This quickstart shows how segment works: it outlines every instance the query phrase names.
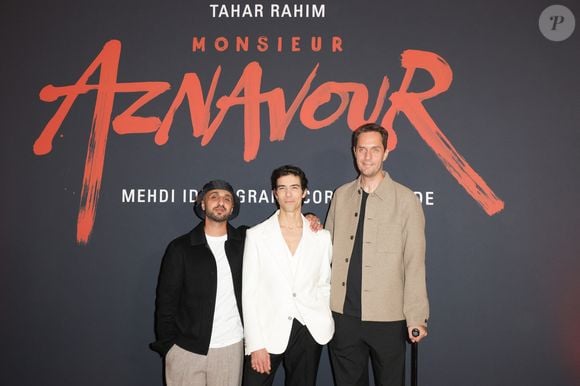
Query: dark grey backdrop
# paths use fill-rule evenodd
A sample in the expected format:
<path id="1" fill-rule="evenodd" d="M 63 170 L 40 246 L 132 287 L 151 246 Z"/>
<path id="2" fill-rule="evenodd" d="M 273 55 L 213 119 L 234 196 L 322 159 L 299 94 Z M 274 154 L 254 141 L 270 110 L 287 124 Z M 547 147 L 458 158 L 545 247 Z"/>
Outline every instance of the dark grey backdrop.
<path id="1" fill-rule="evenodd" d="M 192 136 L 188 110 L 184 104 L 177 112 L 167 145 L 156 146 L 151 135 L 109 135 L 103 182 L 93 232 L 87 245 L 78 245 L 75 234 L 81 182 L 96 93 L 80 96 L 62 125 L 49 155 L 35 156 L 31 147 L 61 102 L 43 103 L 38 94 L 46 84 L 72 85 L 110 39 L 123 42 L 118 81 L 167 81 L 173 88 L 146 106 L 140 114 L 164 116 L 186 72 L 198 72 L 206 91 L 216 66 L 223 66 L 217 97 L 230 92 L 248 61 L 258 60 L 264 70 L 262 90 L 283 87 L 290 101 L 316 63 L 321 64 L 312 89 L 327 81 L 349 81 L 367 84 L 373 104 L 382 76 L 389 76 L 392 91 L 397 89 L 403 75 L 399 60 L 403 49 L 434 51 L 448 62 L 455 74 L 450 90 L 424 104 L 439 126 L 506 205 L 504 211 L 491 217 L 458 185 L 402 114 L 394 122 L 400 143 L 385 164 L 392 176 L 417 191 L 434 191 L 435 205 L 427 207 L 428 283 L 432 312 L 429 337 L 421 346 L 421 378 L 423 385 L 580 385 L 580 315 L 578 270 L 580 212 L 577 205 L 579 188 L 580 56 L 578 30 L 566 42 L 550 42 L 538 30 L 539 13 L 552 3 L 545 1 L 382 1 L 335 1 L 326 3 L 326 18 L 315 20 L 212 20 L 206 1 L 103 1 L 3 2 L 2 11 L 1 105 L 3 114 L 0 285 L 1 374 L 5 385 L 161 385 L 162 362 L 146 345 L 153 340 L 154 294 L 160 259 L 167 243 L 196 224 L 189 204 L 122 204 L 122 188 L 199 188 L 208 178 L 223 177 L 240 189 L 267 189 L 270 170 L 287 162 L 304 167 L 314 189 L 331 190 L 356 176 L 349 153 L 349 132 L 344 115 L 330 126 L 314 132 L 303 127 L 296 116 L 283 142 L 268 142 L 267 106 L 262 106 L 262 139 L 257 159 L 250 163 L 243 162 L 243 111 L 238 107 L 231 109 L 211 143 L 204 147 Z M 342 36 L 343 53 L 191 53 L 192 36 Z M 245 205 L 235 224 L 255 224 L 275 210 L 272 204 Z M 116 97 L 114 116 L 124 110 L 136 95 Z M 320 368 L 320 385 L 332 384 L 326 356 Z M 416 90 L 431 88 L 430 78 L 417 74 Z M 310 205 L 305 208 L 325 217 L 326 205 Z M 579 16 L 578 1 L 560 1 Z"/>

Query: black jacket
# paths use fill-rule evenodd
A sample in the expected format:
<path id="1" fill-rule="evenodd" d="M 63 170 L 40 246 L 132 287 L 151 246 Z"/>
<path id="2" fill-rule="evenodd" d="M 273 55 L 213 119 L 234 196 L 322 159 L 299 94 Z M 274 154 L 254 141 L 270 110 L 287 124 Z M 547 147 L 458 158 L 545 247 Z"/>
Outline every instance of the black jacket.
<path id="1" fill-rule="evenodd" d="M 202 222 L 189 233 L 179 237 L 169 244 L 164 255 L 159 276 L 156 298 L 155 329 L 157 340 L 149 346 L 164 356 L 174 343 L 191 352 L 207 356 L 212 330 L 217 287 L 217 269 L 214 257 L 207 243 L 204 230 L 204 223 Z M 233 284 L 238 310 L 242 317 L 241 302 L 242 262 L 246 227 L 235 228 L 228 223 L 228 237 L 225 243 L 225 250 L 232 274 Z"/>

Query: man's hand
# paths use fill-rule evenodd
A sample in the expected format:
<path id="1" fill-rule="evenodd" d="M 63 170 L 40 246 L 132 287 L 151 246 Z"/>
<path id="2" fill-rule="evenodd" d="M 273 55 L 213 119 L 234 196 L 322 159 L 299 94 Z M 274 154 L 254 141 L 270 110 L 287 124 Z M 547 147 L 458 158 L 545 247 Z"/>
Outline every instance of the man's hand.
<path id="1" fill-rule="evenodd" d="M 409 326 L 408 329 L 408 336 L 410 341 L 414 343 L 417 343 L 427 336 L 428 334 L 427 328 L 424 326 Z M 419 336 L 416 337 L 412 335 L 412 333 L 413 329 L 417 329 L 419 332 Z"/>
<path id="2" fill-rule="evenodd" d="M 269 374 L 271 370 L 270 355 L 265 348 L 251 353 L 251 365 L 253 370 L 261 374 L 265 373 Z"/>
<path id="3" fill-rule="evenodd" d="M 309 221 L 311 230 L 315 232 L 317 232 L 324 228 L 323 227 L 321 223 L 319 218 L 314 214 L 309 212 L 304 215 L 307 220 Z"/>

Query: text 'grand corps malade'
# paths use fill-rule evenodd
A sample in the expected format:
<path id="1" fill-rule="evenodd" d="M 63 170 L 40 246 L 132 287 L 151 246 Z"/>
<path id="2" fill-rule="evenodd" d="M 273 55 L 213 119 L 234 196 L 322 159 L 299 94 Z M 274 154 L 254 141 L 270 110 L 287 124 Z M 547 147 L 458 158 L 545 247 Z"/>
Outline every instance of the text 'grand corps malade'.
<path id="1" fill-rule="evenodd" d="M 194 204 L 199 190 L 194 189 L 154 188 L 125 188 L 121 190 L 121 202 L 125 204 L 152 204 L 183 203 Z M 276 202 L 273 192 L 267 189 L 239 189 L 235 192 L 242 204 L 273 204 Z M 329 205 L 333 195 L 333 190 L 308 190 L 303 204 Z M 433 191 L 415 191 L 414 193 L 422 204 L 426 206 L 435 206 L 435 196 Z"/>

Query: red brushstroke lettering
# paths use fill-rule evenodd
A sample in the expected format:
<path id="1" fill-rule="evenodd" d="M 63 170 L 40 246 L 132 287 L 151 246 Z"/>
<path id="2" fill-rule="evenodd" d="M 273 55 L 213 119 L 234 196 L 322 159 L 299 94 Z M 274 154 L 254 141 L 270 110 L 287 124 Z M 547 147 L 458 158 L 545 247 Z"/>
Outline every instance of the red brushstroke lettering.
<path id="1" fill-rule="evenodd" d="M 80 205 L 77 223 L 77 241 L 82 244 L 87 243 L 93 228 L 102 180 L 107 143 L 115 93 L 120 92 L 143 92 L 147 93 L 112 121 L 114 128 L 119 134 L 140 133 L 146 133 L 155 131 L 161 122 L 158 117 L 139 117 L 133 116 L 134 112 L 152 99 L 169 89 L 169 83 L 163 82 L 137 82 L 121 84 L 116 83 L 121 50 L 121 42 L 113 40 L 105 44 L 104 48 L 74 85 L 59 87 L 48 85 L 41 90 L 40 97 L 44 101 L 54 101 L 61 97 L 65 98 L 34 144 L 33 151 L 36 155 L 46 155 L 52 150 L 52 142 L 58 130 L 78 96 L 93 90 L 97 90 L 97 95 L 87 151 L 81 191 Z M 99 81 L 97 85 L 87 85 L 89 78 L 100 68 Z"/>
<path id="2" fill-rule="evenodd" d="M 428 146 L 432 149 L 455 179 L 483 208 L 489 216 L 503 210 L 504 204 L 458 152 L 440 129 L 424 107 L 423 102 L 448 90 L 452 81 L 451 67 L 436 54 L 423 51 L 408 50 L 402 53 L 402 67 L 406 70 L 400 88 L 389 96 L 391 105 L 380 121 L 379 117 L 383 108 L 389 86 L 388 77 L 383 77 L 374 106 L 367 119 L 365 111 L 369 103 L 368 89 L 363 83 L 326 81 L 309 94 L 319 67 L 317 63 L 290 104 L 287 108 L 285 91 L 280 87 L 267 91 L 261 91 L 262 69 L 258 61 L 250 62 L 243 71 L 237 83 L 229 94 L 219 97 L 215 103 L 218 111 L 212 120 L 211 111 L 221 73 L 221 66 L 217 66 L 206 96 L 197 73 L 186 73 L 163 119 L 156 116 L 143 117 L 135 115 L 140 108 L 171 88 L 168 82 L 117 82 L 121 45 L 119 41 L 113 40 L 108 42 L 74 85 L 57 87 L 49 84 L 40 91 L 40 100 L 51 103 L 62 97 L 62 102 L 35 142 L 32 150 L 37 156 L 51 153 L 53 139 L 78 97 L 94 90 L 97 94 L 86 157 L 77 227 L 77 242 L 87 244 L 93 227 L 102 179 L 110 123 L 117 134 L 132 134 L 155 133 L 155 143 L 162 146 L 167 142 L 176 111 L 187 99 L 194 138 L 201 137 L 201 145 L 206 146 L 211 141 L 231 107 L 243 107 L 244 145 L 243 159 L 248 163 L 258 156 L 261 134 L 260 109 L 264 102 L 269 110 L 270 141 L 283 141 L 288 127 L 298 110 L 301 124 L 315 131 L 333 124 L 347 111 L 347 125 L 352 131 L 364 122 L 381 121 L 390 133 L 388 147 L 390 151 L 396 148 L 397 138 L 393 126 L 395 114 L 403 112 Z M 417 68 L 427 71 L 435 82 L 431 89 L 416 93 L 407 91 Z M 115 95 L 119 92 L 143 94 L 111 121 Z M 339 107 L 325 118 L 317 119 L 316 113 L 320 107 L 330 102 L 334 94 L 340 99 Z M 88 84 L 89 79 L 99 69 L 98 84 Z M 204 41 L 194 42 L 194 48 L 203 49 Z M 340 48 L 341 41 L 335 41 L 336 47 Z"/>
<path id="3" fill-rule="evenodd" d="M 315 130 L 328 126 L 337 120 L 344 112 L 348 105 L 347 122 L 348 126 L 353 130 L 365 122 L 376 121 L 382 109 L 389 85 L 388 77 L 384 77 L 379 90 L 376 103 L 374 108 L 368 119 L 364 117 L 364 111 L 368 103 L 368 90 L 366 86 L 360 83 L 348 82 L 327 82 L 321 85 L 306 98 L 301 109 L 300 119 L 303 124 L 310 129 Z M 320 121 L 315 118 L 315 114 L 318 108 L 331 100 L 333 94 L 337 95 L 340 99 L 340 104 L 335 112 Z M 352 93 L 352 101 L 349 93 Z"/>
<path id="4" fill-rule="evenodd" d="M 434 97 L 448 90 L 452 81 L 452 71 L 449 65 L 440 57 L 430 52 L 411 50 L 405 50 L 402 55 L 402 67 L 406 69 L 399 91 L 391 93 L 390 99 L 393 104 L 383 119 L 382 124 L 392 130 L 392 125 L 395 113 L 400 111 L 404 113 L 423 139 L 439 158 L 447 169 L 458 182 L 482 207 L 489 216 L 501 211 L 504 207 L 503 201 L 499 199 L 484 181 L 458 152 L 434 121 L 423 105 L 423 101 Z M 417 69 L 424 69 L 432 76 L 434 84 L 431 89 L 420 93 L 408 92 L 414 74 Z"/>

